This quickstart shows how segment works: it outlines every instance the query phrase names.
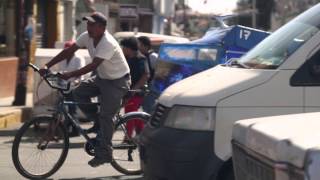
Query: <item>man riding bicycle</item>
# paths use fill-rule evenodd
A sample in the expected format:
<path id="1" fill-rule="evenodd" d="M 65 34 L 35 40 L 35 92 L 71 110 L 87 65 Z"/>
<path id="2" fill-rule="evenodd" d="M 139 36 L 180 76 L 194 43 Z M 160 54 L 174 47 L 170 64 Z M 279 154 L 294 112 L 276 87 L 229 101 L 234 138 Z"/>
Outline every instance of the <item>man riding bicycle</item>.
<path id="1" fill-rule="evenodd" d="M 68 48 L 62 51 L 43 67 L 40 71 L 41 75 L 44 75 L 50 67 L 63 60 L 70 54 L 72 54 L 80 48 L 87 48 L 92 61 L 91 63 L 77 70 L 61 74 L 61 78 L 66 79 L 77 77 L 92 71 L 96 72 L 96 76 L 92 77 L 87 80 L 82 82 L 73 92 L 75 100 L 79 102 L 90 102 L 90 98 L 93 97 L 99 96 L 100 106 L 100 113 L 98 118 L 99 124 L 99 130 L 97 136 L 97 144 L 95 147 L 95 157 L 87 163 L 91 166 L 95 167 L 112 161 L 112 153 L 111 142 L 113 131 L 113 122 L 112 120 L 114 116 L 120 108 L 122 99 L 129 89 L 131 82 L 129 67 L 120 46 L 116 40 L 106 31 L 107 21 L 106 17 L 101 12 L 95 12 L 89 16 L 83 17 L 83 21 L 87 21 L 87 31 L 81 34 L 77 39 L 75 44 Z M 80 109 L 90 118 L 96 116 L 95 110 L 91 109 L 95 107 L 80 105 Z"/>

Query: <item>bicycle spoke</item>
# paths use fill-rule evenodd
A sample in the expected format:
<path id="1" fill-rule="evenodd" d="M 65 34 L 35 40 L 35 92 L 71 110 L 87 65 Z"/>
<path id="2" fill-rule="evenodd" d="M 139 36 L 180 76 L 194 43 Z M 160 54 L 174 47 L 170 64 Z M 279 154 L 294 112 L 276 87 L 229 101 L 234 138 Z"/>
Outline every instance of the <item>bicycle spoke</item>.
<path id="1" fill-rule="evenodd" d="M 116 125 L 116 131 L 114 131 L 113 140 L 112 138 L 113 153 L 113 157 L 112 166 L 120 172 L 129 175 L 137 175 L 142 173 L 141 166 L 140 156 L 139 152 L 139 148 L 137 142 L 135 142 L 135 136 L 138 133 L 134 131 L 133 135 L 129 136 L 126 128 L 126 124 L 127 122 L 139 119 L 145 122 L 146 122 L 147 118 L 147 117 L 141 115 L 140 119 L 135 113 L 134 116 L 126 116 L 126 120 L 120 121 Z"/>
<path id="2" fill-rule="evenodd" d="M 13 158 L 14 164 L 19 173 L 28 178 L 32 178 L 43 179 L 49 176 L 58 170 L 58 169 L 62 164 L 66 157 L 68 151 L 69 143 L 68 138 L 66 138 L 64 129 L 60 125 L 50 126 L 49 123 L 55 120 L 47 117 L 42 117 L 44 118 L 35 119 L 28 123 L 22 126 L 22 127 L 18 132 L 15 138 L 13 145 Z M 35 123 L 38 126 L 35 129 Z M 53 129 L 48 130 L 48 129 L 53 127 Z"/>

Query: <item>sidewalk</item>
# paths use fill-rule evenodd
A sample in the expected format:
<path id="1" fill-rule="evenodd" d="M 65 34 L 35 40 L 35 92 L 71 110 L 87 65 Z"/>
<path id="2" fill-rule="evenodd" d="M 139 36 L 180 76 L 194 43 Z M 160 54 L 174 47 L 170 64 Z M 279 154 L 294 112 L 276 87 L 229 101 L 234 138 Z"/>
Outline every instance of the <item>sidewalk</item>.
<path id="1" fill-rule="evenodd" d="M 14 97 L 2 98 L 0 98 L 0 129 L 9 127 L 10 126 L 17 123 L 25 121 L 29 119 L 31 115 L 32 105 L 32 93 L 28 93 L 27 95 L 26 104 L 25 106 L 13 106 L 11 105 L 14 100 Z"/>

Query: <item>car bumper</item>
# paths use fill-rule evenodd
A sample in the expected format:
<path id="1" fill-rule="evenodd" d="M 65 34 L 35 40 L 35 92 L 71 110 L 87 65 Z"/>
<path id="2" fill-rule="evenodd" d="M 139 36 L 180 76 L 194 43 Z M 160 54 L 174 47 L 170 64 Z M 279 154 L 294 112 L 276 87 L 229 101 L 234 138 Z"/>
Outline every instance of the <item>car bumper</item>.
<path id="1" fill-rule="evenodd" d="M 144 163 L 144 169 L 145 179 L 152 180 L 162 179 L 167 180 L 192 180 L 196 179 L 203 180 L 209 179 L 216 176 L 215 172 L 222 166 L 223 161 L 214 155 L 214 132 L 194 131 L 173 129 L 173 128 L 162 127 L 158 128 L 152 128 L 147 125 L 141 136 L 141 157 Z"/>

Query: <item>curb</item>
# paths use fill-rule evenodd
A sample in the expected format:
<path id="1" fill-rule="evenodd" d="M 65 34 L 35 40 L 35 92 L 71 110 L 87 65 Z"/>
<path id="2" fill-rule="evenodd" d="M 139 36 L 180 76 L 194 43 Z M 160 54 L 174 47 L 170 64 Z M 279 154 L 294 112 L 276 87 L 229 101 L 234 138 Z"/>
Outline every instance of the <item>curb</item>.
<path id="1" fill-rule="evenodd" d="M 9 108 L 1 109 L 0 107 L 0 129 L 9 127 L 10 126 L 18 123 L 23 122 L 27 120 L 31 117 L 31 107 L 27 107 L 23 106 L 24 107 L 13 108 Z"/>

